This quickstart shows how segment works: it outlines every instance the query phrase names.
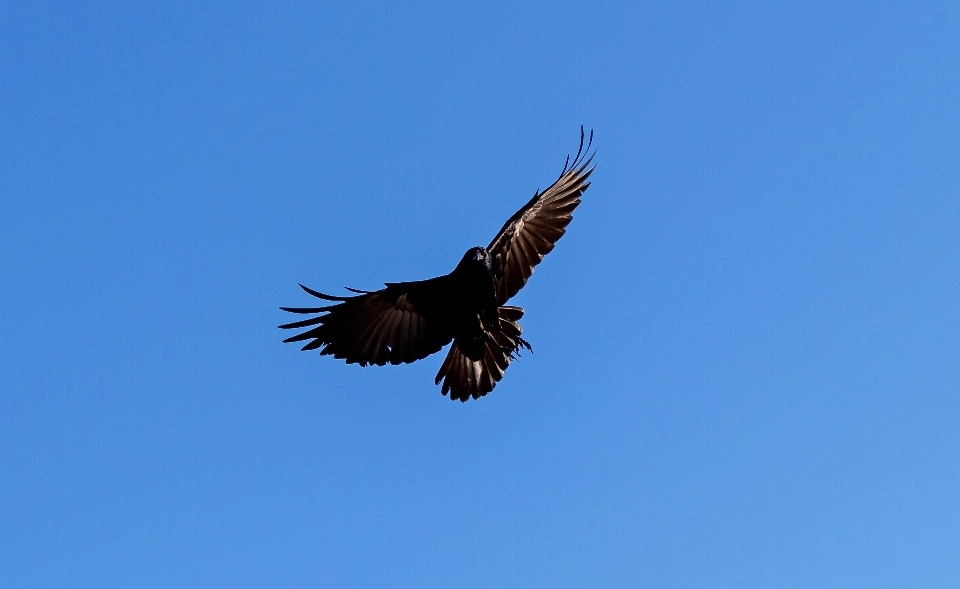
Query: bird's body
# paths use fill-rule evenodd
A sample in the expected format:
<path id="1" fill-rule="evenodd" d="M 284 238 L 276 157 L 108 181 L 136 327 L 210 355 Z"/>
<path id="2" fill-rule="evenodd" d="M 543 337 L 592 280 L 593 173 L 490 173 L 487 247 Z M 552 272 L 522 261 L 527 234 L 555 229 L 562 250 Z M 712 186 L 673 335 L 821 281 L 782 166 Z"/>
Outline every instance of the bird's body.
<path id="1" fill-rule="evenodd" d="M 412 362 L 436 352 L 452 340 L 452 345 L 436 378 L 438 384 L 443 380 L 442 393 L 460 401 L 483 396 L 492 390 L 521 348 L 532 349 L 521 335 L 519 322 L 524 309 L 504 304 L 523 286 L 537 264 L 563 234 L 581 195 L 590 184 L 586 181 L 592 171 L 586 169 L 593 157 L 580 161 L 584 153 L 582 133 L 580 150 L 572 164 L 548 190 L 539 193 L 509 220 L 488 247 L 474 247 L 467 251 L 451 273 L 427 280 L 386 284 L 384 289 L 372 292 L 349 289 L 358 295 L 342 297 L 328 295 L 303 287 L 311 295 L 336 304 L 310 308 L 282 308 L 288 312 L 318 315 L 306 320 L 285 324 L 281 328 L 311 328 L 283 341 L 290 342 L 310 340 L 302 350 L 322 348 L 320 353 L 363 366 Z"/>

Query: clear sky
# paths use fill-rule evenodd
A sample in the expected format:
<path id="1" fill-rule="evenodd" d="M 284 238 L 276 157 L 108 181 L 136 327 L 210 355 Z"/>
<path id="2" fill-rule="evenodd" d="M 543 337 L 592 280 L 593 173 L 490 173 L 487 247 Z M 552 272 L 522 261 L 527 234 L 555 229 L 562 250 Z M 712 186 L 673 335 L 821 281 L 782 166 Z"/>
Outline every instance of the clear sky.
<path id="1" fill-rule="evenodd" d="M 845 3 L 414 4 L 2 2 L 0 14 L 0 583 L 4 587 L 544 587 L 864 587 L 958 587 L 960 571 L 960 3 Z M 577 149 L 580 125 L 595 129 L 598 167 L 569 231 L 514 301 L 527 309 L 524 335 L 533 345 L 490 396 L 453 404 L 433 384 L 441 355 L 407 366 L 363 369 L 280 343 L 281 307 L 311 303 L 297 282 L 328 292 L 445 274 L 471 246 L 487 244 L 510 214 L 559 175 L 566 154 Z"/>

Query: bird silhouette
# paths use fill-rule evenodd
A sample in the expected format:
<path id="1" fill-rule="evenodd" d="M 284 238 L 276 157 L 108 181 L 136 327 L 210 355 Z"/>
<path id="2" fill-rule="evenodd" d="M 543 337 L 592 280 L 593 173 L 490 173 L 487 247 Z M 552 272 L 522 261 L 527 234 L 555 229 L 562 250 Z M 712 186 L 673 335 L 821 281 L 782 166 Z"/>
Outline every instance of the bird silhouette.
<path id="1" fill-rule="evenodd" d="M 487 248 L 477 246 L 467 251 L 451 273 L 426 280 L 385 284 L 385 289 L 369 292 L 346 287 L 354 296 L 332 296 L 300 285 L 309 295 L 334 304 L 304 308 L 280 307 L 283 311 L 316 316 L 278 326 L 283 329 L 309 329 L 286 339 L 284 343 L 307 341 L 302 350 L 320 349 L 320 353 L 363 366 L 410 363 L 437 352 L 453 340 L 434 382 L 443 382 L 441 392 L 454 400 L 476 399 L 492 391 L 521 349 L 533 350 L 521 336 L 522 307 L 505 305 L 526 283 L 536 267 L 564 233 L 589 184 L 593 131 L 584 147 L 584 131 L 581 126 L 580 148 L 571 163 L 569 156 L 558 179 L 548 189 L 537 193 L 505 223 Z"/>

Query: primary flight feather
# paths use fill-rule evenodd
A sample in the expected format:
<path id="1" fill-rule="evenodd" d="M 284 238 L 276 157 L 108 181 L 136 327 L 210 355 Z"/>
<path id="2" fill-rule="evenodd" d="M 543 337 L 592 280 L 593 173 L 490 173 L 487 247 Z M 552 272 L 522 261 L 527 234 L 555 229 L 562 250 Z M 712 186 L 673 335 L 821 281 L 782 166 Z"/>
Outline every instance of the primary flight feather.
<path id="1" fill-rule="evenodd" d="M 452 345 L 435 379 L 443 394 L 464 402 L 491 392 L 521 348 L 532 349 L 522 337 L 519 321 L 525 310 L 505 304 L 523 287 L 537 265 L 564 233 L 589 184 L 593 132 L 584 148 L 584 133 L 581 127 L 580 148 L 571 163 L 569 159 L 558 179 L 546 190 L 539 192 L 507 221 L 488 246 L 468 249 L 452 273 L 427 280 L 384 284 L 386 288 L 372 292 L 349 289 L 355 296 L 331 296 L 300 285 L 307 293 L 330 304 L 307 308 L 280 308 L 285 311 L 315 316 L 279 326 L 284 329 L 306 329 L 283 342 L 307 342 L 301 350 L 320 349 L 320 355 L 330 355 L 361 366 L 410 363 L 439 351 L 452 340 Z"/>

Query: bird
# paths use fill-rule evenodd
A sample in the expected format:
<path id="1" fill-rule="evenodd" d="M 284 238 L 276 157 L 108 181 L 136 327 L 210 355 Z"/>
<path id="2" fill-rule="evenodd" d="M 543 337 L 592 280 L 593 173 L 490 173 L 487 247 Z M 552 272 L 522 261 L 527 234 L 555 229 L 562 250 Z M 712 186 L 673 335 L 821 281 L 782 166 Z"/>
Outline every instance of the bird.
<path id="1" fill-rule="evenodd" d="M 569 154 L 559 178 L 541 193 L 538 188 L 533 197 L 506 222 L 488 246 L 469 248 L 451 273 L 421 281 L 384 283 L 384 289 L 369 291 L 345 287 L 353 295 L 337 296 L 322 293 L 300 284 L 303 291 L 329 304 L 313 307 L 279 307 L 287 312 L 314 316 L 278 326 L 282 329 L 307 329 L 282 341 L 286 343 L 305 342 L 302 351 L 321 349 L 319 353 L 363 366 L 411 363 L 435 353 L 453 341 L 435 379 L 443 395 L 462 402 L 482 397 L 494 390 L 510 363 L 518 358 L 522 349 L 532 352 L 532 346 L 521 337 L 524 308 L 505 304 L 524 287 L 536 267 L 564 234 L 588 186 L 593 169 L 593 130 L 584 148 L 584 130 L 581 125 L 580 148 L 571 163 Z"/>

